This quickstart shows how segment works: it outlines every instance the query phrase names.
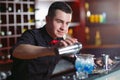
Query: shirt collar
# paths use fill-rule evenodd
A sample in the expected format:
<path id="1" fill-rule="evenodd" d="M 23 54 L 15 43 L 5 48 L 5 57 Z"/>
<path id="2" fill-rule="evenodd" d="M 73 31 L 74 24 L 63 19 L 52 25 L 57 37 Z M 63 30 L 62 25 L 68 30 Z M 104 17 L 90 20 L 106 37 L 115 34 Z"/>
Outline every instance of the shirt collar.
<path id="1" fill-rule="evenodd" d="M 42 31 L 43 36 L 48 44 L 50 42 L 53 40 L 54 40 L 48 33 L 46 29 L 46 26 L 43 26 Z M 56 40 L 63 40 L 63 37 L 59 38 L 56 38 Z"/>

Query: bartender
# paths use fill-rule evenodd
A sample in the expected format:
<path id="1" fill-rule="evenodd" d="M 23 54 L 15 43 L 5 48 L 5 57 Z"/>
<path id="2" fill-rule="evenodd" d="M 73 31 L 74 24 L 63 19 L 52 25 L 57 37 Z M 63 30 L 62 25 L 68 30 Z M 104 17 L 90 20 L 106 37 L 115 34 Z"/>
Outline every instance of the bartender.
<path id="1" fill-rule="evenodd" d="M 42 28 L 38 29 L 28 30 L 24 32 L 17 42 L 15 46 L 11 49 L 11 53 L 13 61 L 12 70 L 12 75 L 7 78 L 7 80 L 50 80 L 50 76 L 51 76 L 53 71 L 56 64 L 61 58 L 61 56 L 55 50 L 60 47 L 65 47 L 73 44 L 78 42 L 76 38 L 68 38 L 64 39 L 63 36 L 67 34 L 69 26 L 70 21 L 71 23 L 72 15 L 72 10 L 70 6 L 64 2 L 53 2 L 49 8 L 48 13 L 46 17 L 46 23 Z"/>

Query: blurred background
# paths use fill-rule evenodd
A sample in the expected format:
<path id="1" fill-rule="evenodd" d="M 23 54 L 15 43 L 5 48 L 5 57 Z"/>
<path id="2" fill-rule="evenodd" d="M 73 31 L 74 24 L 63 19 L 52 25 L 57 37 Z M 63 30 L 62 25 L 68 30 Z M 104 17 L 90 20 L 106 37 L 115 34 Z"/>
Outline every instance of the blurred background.
<path id="1" fill-rule="evenodd" d="M 45 23 L 45 18 L 47 14 L 48 8 L 52 2 L 53 3 L 55 1 L 64 1 L 66 2 L 72 7 L 73 11 L 73 15 L 72 22 L 71 22 L 69 30 L 68 35 L 72 37 L 76 37 L 83 45 L 83 50 L 82 48 L 81 53 L 89 53 L 94 54 L 97 56 L 98 56 L 103 53 L 113 55 L 119 55 L 120 49 L 119 51 L 120 45 L 120 35 L 119 37 L 120 31 L 120 0 L 0 0 L 0 70 L 6 72 L 1 74 L 4 76 L 2 76 L 5 80 L 5 74 L 10 75 L 10 71 L 9 70 L 11 66 L 12 62 L 11 58 L 10 60 L 10 55 L 9 51 L 10 49 L 16 42 L 19 38 L 23 32 L 29 29 L 41 28 Z"/>

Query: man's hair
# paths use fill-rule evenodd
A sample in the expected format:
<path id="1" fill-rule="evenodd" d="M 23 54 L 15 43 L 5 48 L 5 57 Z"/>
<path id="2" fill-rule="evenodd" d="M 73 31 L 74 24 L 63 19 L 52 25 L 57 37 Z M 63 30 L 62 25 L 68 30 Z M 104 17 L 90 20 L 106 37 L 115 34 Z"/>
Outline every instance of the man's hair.
<path id="1" fill-rule="evenodd" d="M 67 13 L 73 14 L 72 13 L 72 9 L 71 8 L 67 3 L 63 2 L 54 2 L 54 4 L 53 2 L 49 8 L 48 12 L 48 16 L 52 16 L 51 17 L 55 16 L 55 11 L 57 10 L 61 10 Z"/>

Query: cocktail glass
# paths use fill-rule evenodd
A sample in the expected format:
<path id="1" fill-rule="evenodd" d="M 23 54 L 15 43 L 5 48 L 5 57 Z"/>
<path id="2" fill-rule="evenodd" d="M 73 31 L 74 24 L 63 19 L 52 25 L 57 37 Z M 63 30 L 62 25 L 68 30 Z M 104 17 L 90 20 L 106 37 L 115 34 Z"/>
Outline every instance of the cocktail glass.
<path id="1" fill-rule="evenodd" d="M 82 79 L 88 78 L 88 74 L 91 74 L 94 69 L 94 55 L 88 54 L 77 54 L 75 55 L 76 57 L 75 63 L 76 73 L 76 77 L 81 80 Z"/>

